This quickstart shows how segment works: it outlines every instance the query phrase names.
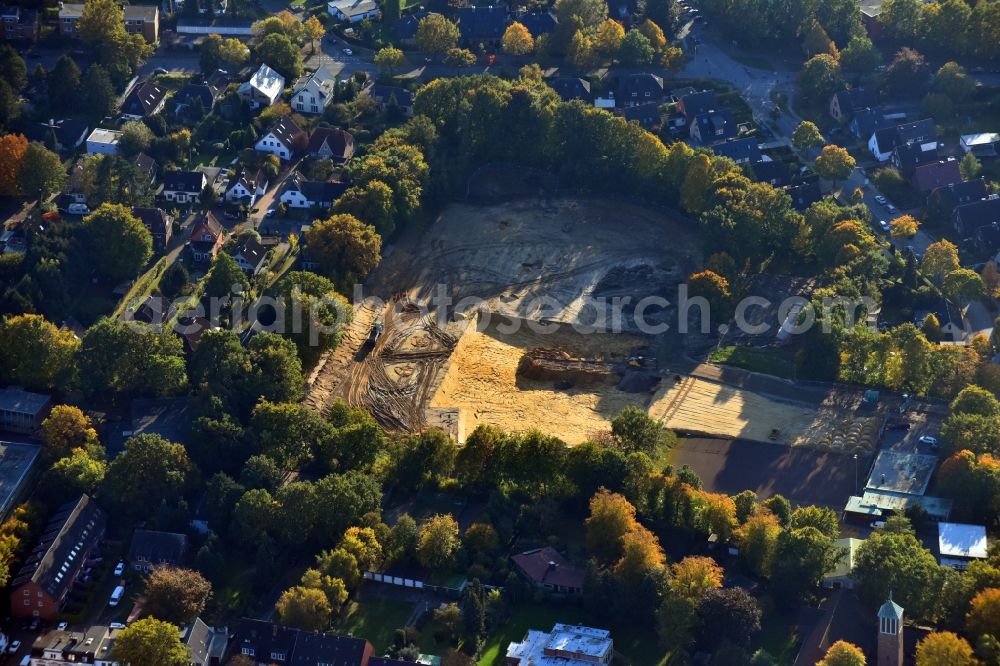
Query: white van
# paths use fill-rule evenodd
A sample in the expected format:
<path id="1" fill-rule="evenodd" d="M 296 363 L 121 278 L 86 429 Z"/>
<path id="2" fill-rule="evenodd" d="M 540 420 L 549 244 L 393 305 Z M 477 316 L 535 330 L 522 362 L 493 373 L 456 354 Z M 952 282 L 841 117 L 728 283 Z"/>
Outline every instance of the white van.
<path id="1" fill-rule="evenodd" d="M 110 606 L 114 607 L 118 605 L 122 598 L 125 590 L 124 586 L 118 585 L 114 590 L 110 598 L 109 603 Z"/>
<path id="2" fill-rule="evenodd" d="M 71 203 L 67 208 L 67 213 L 74 215 L 87 215 L 91 212 L 88 206 L 84 203 Z"/>
<path id="3" fill-rule="evenodd" d="M 20 662 L 19 666 L 30 666 L 31 662 L 31 658 L 30 655 L 25 655 Z"/>

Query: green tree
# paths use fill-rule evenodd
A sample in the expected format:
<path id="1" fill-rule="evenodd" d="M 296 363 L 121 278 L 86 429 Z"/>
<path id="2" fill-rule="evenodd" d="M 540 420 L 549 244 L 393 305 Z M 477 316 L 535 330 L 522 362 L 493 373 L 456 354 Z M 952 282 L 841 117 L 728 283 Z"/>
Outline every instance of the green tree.
<path id="1" fill-rule="evenodd" d="M 286 590 L 279 599 L 275 607 L 282 624 L 308 631 L 322 631 L 328 628 L 331 620 L 332 610 L 329 600 L 323 590 L 298 586 Z"/>
<path id="2" fill-rule="evenodd" d="M 417 47 L 422 51 L 429 53 L 442 54 L 455 47 L 458 41 L 459 33 L 458 26 L 440 14 L 432 13 L 424 17 L 419 21 L 415 39 Z"/>
<path id="3" fill-rule="evenodd" d="M 644 411 L 635 407 L 626 407 L 611 421 L 611 433 L 618 447 L 626 453 L 640 451 L 652 456 L 661 453 L 675 445 L 677 440 L 675 433 L 667 428 L 660 422 L 653 419 Z"/>
<path id="4" fill-rule="evenodd" d="M 801 96 L 809 103 L 816 104 L 826 101 L 842 84 L 842 79 L 840 65 L 834 57 L 827 53 L 821 53 L 810 58 L 804 65 L 798 77 L 798 82 Z"/>
<path id="5" fill-rule="evenodd" d="M 944 276 L 960 267 L 958 248 L 952 243 L 946 239 L 929 244 L 920 265 L 921 270 L 933 279 L 936 283 L 941 284 Z"/>
<path id="6" fill-rule="evenodd" d="M 322 38 L 325 33 L 325 28 L 316 15 L 312 15 L 302 23 L 303 37 L 310 42 L 311 52 L 315 54 L 315 44 L 316 40 Z"/>
<path id="7" fill-rule="evenodd" d="M 932 87 L 936 92 L 946 95 L 953 101 L 959 104 L 965 102 L 976 92 L 976 81 L 969 76 L 964 68 L 956 62 L 947 62 L 937 71 L 933 78 Z"/>
<path id="8" fill-rule="evenodd" d="M 133 393 L 160 397 L 174 394 L 185 387 L 187 381 L 182 348 L 178 337 L 169 332 L 159 332 L 138 322 L 123 322 L 119 320 L 103 318 L 88 329 L 83 338 L 77 355 L 78 375 L 81 386 L 88 394 L 116 392 Z"/>
<path id="9" fill-rule="evenodd" d="M 288 36 L 283 34 L 272 33 L 264 37 L 257 48 L 257 58 L 262 62 L 268 65 L 284 76 L 288 80 L 294 80 L 300 77 L 303 71 L 303 65 L 301 55 L 298 48 Z"/>
<path id="10" fill-rule="evenodd" d="M 64 108 L 74 103 L 80 90 L 82 72 L 72 58 L 64 54 L 56 62 L 46 79 L 46 85 L 51 103 L 58 108 Z"/>
<path id="11" fill-rule="evenodd" d="M 424 566 L 430 569 L 443 569 L 451 564 L 460 544 L 458 522 L 449 514 L 438 514 L 427 519 L 421 524 L 415 552 L 418 561 Z"/>
<path id="12" fill-rule="evenodd" d="M 41 200 L 47 199 L 50 195 L 61 191 L 66 181 L 66 172 L 58 155 L 38 142 L 30 142 L 21 161 L 18 177 L 22 193 L 27 196 Z"/>
<path id="13" fill-rule="evenodd" d="M 940 572 L 936 559 L 913 535 L 888 533 L 876 531 L 858 549 L 855 558 L 854 573 L 862 600 L 874 608 L 885 600 L 891 591 L 895 599 L 905 608 L 912 618 L 933 618 L 939 588 Z"/>
<path id="14" fill-rule="evenodd" d="M 238 294 L 248 294 L 250 286 L 249 281 L 244 272 L 238 265 L 233 257 L 227 253 L 220 253 L 212 264 L 204 283 L 204 295 L 215 298 L 233 297 Z"/>
<path id="15" fill-rule="evenodd" d="M 92 118 L 103 118 L 112 114 L 116 104 L 116 95 L 112 81 L 106 69 L 96 63 L 89 66 L 82 79 L 79 87 L 80 93 L 78 98 L 81 109 Z"/>
<path id="16" fill-rule="evenodd" d="M 0 44 L 0 77 L 8 83 L 14 91 L 19 92 L 23 90 L 26 86 L 28 81 L 27 68 L 25 61 L 13 46 L 9 42 Z"/>
<path id="17" fill-rule="evenodd" d="M 107 466 L 104 460 L 95 457 L 84 448 L 73 449 L 69 456 L 61 458 L 54 463 L 50 471 L 55 487 L 70 489 L 75 494 L 84 493 L 93 494 L 100 488 L 105 478 Z"/>
<path id="18" fill-rule="evenodd" d="M 113 280 L 123 280 L 135 277 L 146 264 L 152 255 L 152 238 L 147 228 L 124 205 L 104 203 L 83 220 L 82 234 L 91 264 L 98 272 Z"/>
<path id="19" fill-rule="evenodd" d="M 698 613 L 701 623 L 702 634 L 717 643 L 726 640 L 736 645 L 745 647 L 749 645 L 751 638 L 760 628 L 762 613 L 755 599 L 747 591 L 740 587 L 711 589 L 703 595 L 698 608 Z"/>
<path id="20" fill-rule="evenodd" d="M 982 297 L 984 293 L 984 288 L 981 276 L 971 269 L 959 268 L 947 274 L 944 279 L 942 289 L 946 296 L 959 302 L 968 302 Z"/>
<path id="21" fill-rule="evenodd" d="M 74 354 L 79 346 L 79 341 L 71 331 L 58 328 L 40 315 L 27 314 L 7 317 L 0 321 L 0 375 L 6 381 L 37 390 L 51 389 L 62 382 L 72 370 Z"/>
<path id="22" fill-rule="evenodd" d="M 144 122 L 138 121 L 130 121 L 123 124 L 121 128 L 122 135 L 119 142 L 119 148 L 126 155 L 134 155 L 140 152 L 144 152 L 148 150 L 155 140 L 155 136 L 148 126 Z"/>
<path id="23" fill-rule="evenodd" d="M 625 31 L 622 25 L 618 22 L 609 18 L 597 25 L 594 35 L 594 45 L 597 51 L 606 57 L 612 58 L 616 55 L 625 36 Z"/>
<path id="24" fill-rule="evenodd" d="M 912 48 L 903 47 L 895 56 L 881 76 L 881 87 L 884 94 L 906 97 L 911 96 L 917 91 L 922 90 L 928 77 L 928 70 L 923 56 Z"/>
<path id="25" fill-rule="evenodd" d="M 48 456 L 53 460 L 60 459 L 71 454 L 74 449 L 83 449 L 89 451 L 101 451 L 99 438 L 91 420 L 77 407 L 69 405 L 55 405 L 41 424 L 41 438 Z"/>
<path id="26" fill-rule="evenodd" d="M 825 141 L 817 126 L 810 121 L 803 121 L 794 130 L 792 136 L 793 145 L 800 150 L 806 150 L 824 145 Z"/>
<path id="27" fill-rule="evenodd" d="M 843 180 L 849 177 L 855 166 L 856 162 L 846 149 L 835 145 L 827 145 L 822 149 L 821 154 L 815 159 L 815 171 L 822 178 L 836 182 Z"/>
<path id="28" fill-rule="evenodd" d="M 384 20 L 391 24 L 400 19 L 402 10 L 402 0 L 387 0 L 383 8 Z"/>
<path id="29" fill-rule="evenodd" d="M 395 71 L 405 63 L 405 54 L 399 49 L 391 45 L 382 48 L 374 55 L 374 62 L 384 75 L 392 76 Z"/>
<path id="30" fill-rule="evenodd" d="M 380 262 L 381 238 L 373 226 L 364 224 L 352 215 L 346 214 L 336 214 L 325 220 L 317 221 L 306 230 L 305 237 L 310 253 L 319 265 L 321 272 L 340 284 L 345 286 L 365 277 Z"/>
<path id="31" fill-rule="evenodd" d="M 853 35 L 848 45 L 840 53 L 840 63 L 843 70 L 861 75 L 871 74 L 882 62 L 882 55 L 874 46 L 871 40 L 866 35 Z"/>
<path id="32" fill-rule="evenodd" d="M 179 625 L 190 623 L 203 612 L 212 590 L 211 584 L 197 571 L 182 568 L 158 566 L 148 576 L 145 583 L 144 595 L 146 599 L 145 609 L 154 617 Z"/>
<path id="33" fill-rule="evenodd" d="M 783 531 L 778 537 L 771 581 L 779 601 L 789 607 L 796 607 L 817 588 L 822 579 L 835 565 L 841 553 L 837 552 L 831 539 L 813 527 L 807 527 L 800 529 Z"/>
<path id="34" fill-rule="evenodd" d="M 590 516 L 585 520 L 587 549 L 601 562 L 612 562 L 621 557 L 622 539 L 625 535 L 638 527 L 635 507 L 622 495 L 601 488 L 590 500 Z"/>
<path id="35" fill-rule="evenodd" d="M 827 507 L 821 507 L 813 505 L 809 505 L 798 508 L 792 513 L 790 522 L 792 529 L 801 529 L 807 527 L 812 527 L 831 539 L 837 539 L 840 535 L 839 521 L 835 512 Z"/>
<path id="36" fill-rule="evenodd" d="M 171 624 L 151 617 L 138 620 L 119 632 L 112 649 L 112 658 L 120 664 L 141 664 L 145 666 L 186 666 L 190 659 L 190 651 L 182 641 L 178 628 Z"/>
<path id="37" fill-rule="evenodd" d="M 963 180 L 973 180 L 978 176 L 982 169 L 982 165 L 976 156 L 973 153 L 969 152 L 964 155 L 959 164 L 961 176 L 962 176 Z"/>
<path id="38" fill-rule="evenodd" d="M 504 52 L 512 55 L 521 56 L 531 53 L 534 49 L 534 41 L 530 32 L 523 24 L 515 21 L 508 26 L 503 34 L 502 43 L 502 47 Z"/>
<path id="39" fill-rule="evenodd" d="M 352 215 L 359 220 L 374 227 L 379 236 L 390 236 L 395 230 L 396 209 L 394 196 L 391 188 L 385 183 L 379 180 L 372 180 L 361 186 L 353 186 L 347 189 L 334 204 L 333 212 Z"/>
<path id="40" fill-rule="evenodd" d="M 608 11 L 606 3 L 601 0 L 556 0 L 554 7 L 560 25 L 577 25 L 582 28 L 595 27 L 607 17 Z"/>
<path id="41" fill-rule="evenodd" d="M 866 660 L 864 654 L 857 646 L 842 640 L 840 640 L 831 645 L 822 660 L 816 666 L 865 666 Z"/>
<path id="42" fill-rule="evenodd" d="M 967 641 L 952 632 L 942 631 L 928 634 L 917 644 L 916 653 L 916 666 L 973 666 L 980 663 L 975 657 L 972 648 Z"/>
<path id="43" fill-rule="evenodd" d="M 106 479 L 106 485 L 109 495 L 130 513 L 140 512 L 163 501 L 169 502 L 178 500 L 191 488 L 197 473 L 187 454 L 183 445 L 172 443 L 155 434 L 139 434 L 128 439 L 123 450 L 110 463 Z"/>
<path id="44" fill-rule="evenodd" d="M 990 392 L 978 386 L 968 386 L 960 391 L 951 404 L 951 410 L 953 415 L 967 414 L 988 417 L 1000 416 L 1000 401 Z"/>
<path id="45" fill-rule="evenodd" d="M 644 65 L 648 65 L 652 63 L 655 51 L 649 39 L 638 29 L 632 28 L 626 33 L 619 46 L 618 53 L 618 58 L 622 64 L 637 66 Z"/>

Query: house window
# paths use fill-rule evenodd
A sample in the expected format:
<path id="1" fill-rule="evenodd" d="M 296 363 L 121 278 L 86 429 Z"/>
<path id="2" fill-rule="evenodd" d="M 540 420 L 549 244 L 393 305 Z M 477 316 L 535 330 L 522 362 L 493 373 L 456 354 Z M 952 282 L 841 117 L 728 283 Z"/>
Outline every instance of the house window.
<path id="1" fill-rule="evenodd" d="M 271 655 L 271 659 L 279 660 L 283 661 L 285 658 L 285 653 L 281 651 L 272 651 Z"/>
<path id="2" fill-rule="evenodd" d="M 304 106 L 301 102 L 297 102 L 296 105 L 296 109 L 300 111 L 304 110 Z"/>
<path id="3" fill-rule="evenodd" d="M 250 656 L 255 656 L 255 650 L 252 648 L 247 647 L 243 647 L 241 651 L 243 655 Z"/>
<path id="4" fill-rule="evenodd" d="M 31 604 L 31 603 L 30 599 L 25 599 L 23 603 L 25 607 L 26 606 L 30 606 Z"/>

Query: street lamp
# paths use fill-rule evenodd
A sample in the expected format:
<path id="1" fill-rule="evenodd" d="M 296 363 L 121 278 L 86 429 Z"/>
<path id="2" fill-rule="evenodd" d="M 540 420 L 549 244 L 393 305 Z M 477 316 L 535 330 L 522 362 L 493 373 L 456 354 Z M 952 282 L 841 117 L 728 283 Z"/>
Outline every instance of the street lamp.
<path id="1" fill-rule="evenodd" d="M 854 453 L 853 455 L 855 471 L 855 482 L 854 486 L 855 494 L 856 496 L 858 493 L 858 454 Z"/>

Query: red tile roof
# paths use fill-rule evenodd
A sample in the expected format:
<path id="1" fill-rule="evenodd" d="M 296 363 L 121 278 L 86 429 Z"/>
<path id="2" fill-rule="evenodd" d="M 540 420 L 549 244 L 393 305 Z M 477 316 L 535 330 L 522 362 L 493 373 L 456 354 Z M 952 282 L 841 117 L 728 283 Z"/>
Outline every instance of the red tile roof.
<path id="1" fill-rule="evenodd" d="M 512 557 L 513 562 L 526 576 L 537 584 L 545 584 L 570 588 L 582 589 L 585 576 L 585 571 L 581 568 L 572 565 L 554 548 L 546 546 L 541 548 L 524 552 Z"/>

